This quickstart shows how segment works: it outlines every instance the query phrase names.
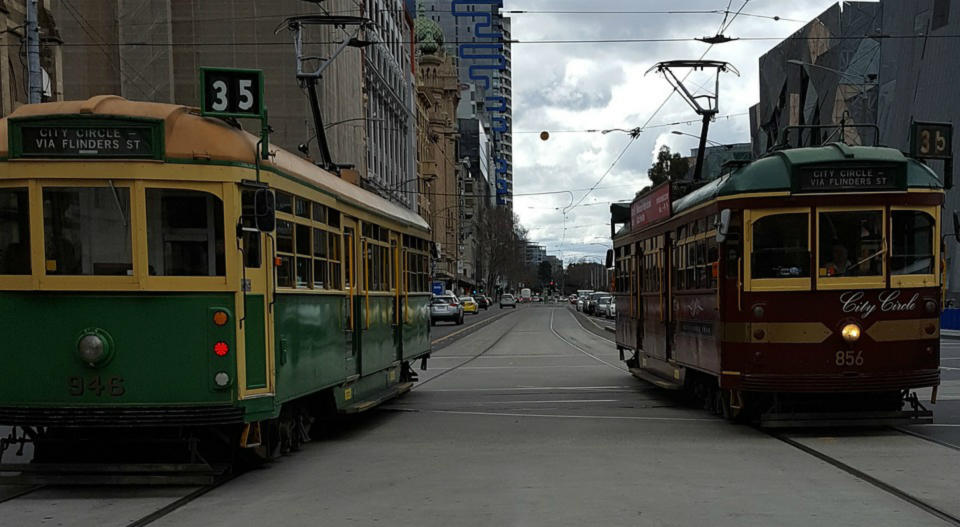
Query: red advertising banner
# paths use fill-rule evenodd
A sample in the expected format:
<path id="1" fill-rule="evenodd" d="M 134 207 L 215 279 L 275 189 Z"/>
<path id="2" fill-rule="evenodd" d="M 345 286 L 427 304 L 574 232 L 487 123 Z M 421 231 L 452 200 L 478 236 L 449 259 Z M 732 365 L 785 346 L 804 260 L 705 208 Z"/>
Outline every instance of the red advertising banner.
<path id="1" fill-rule="evenodd" d="M 631 205 L 631 227 L 636 228 L 645 226 L 670 217 L 672 210 L 671 194 L 670 190 L 671 184 L 668 182 L 649 191 L 645 194 L 635 199 Z"/>

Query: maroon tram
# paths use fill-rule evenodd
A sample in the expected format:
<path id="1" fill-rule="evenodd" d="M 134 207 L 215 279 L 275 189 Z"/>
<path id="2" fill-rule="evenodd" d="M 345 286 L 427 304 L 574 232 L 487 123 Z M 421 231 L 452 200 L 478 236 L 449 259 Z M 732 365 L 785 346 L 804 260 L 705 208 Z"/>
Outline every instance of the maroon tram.
<path id="1" fill-rule="evenodd" d="M 933 420 L 913 390 L 931 386 L 934 400 L 939 379 L 939 316 L 942 303 L 941 208 L 944 201 L 944 183 L 925 164 L 889 148 L 834 145 L 778 151 L 750 163 L 728 168 L 723 175 L 676 201 L 671 200 L 669 183 L 638 196 L 630 206 L 612 206 L 613 251 L 607 256 L 615 270 L 618 348 L 634 375 L 666 388 L 689 388 L 715 410 L 731 418 L 748 418 L 768 427 L 865 423 L 876 424 L 905 420 Z"/>

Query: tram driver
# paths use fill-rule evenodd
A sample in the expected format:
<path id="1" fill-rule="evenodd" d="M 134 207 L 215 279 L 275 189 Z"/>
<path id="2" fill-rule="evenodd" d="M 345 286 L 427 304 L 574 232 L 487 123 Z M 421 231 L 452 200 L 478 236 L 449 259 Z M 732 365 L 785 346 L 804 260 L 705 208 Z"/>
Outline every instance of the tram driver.
<path id="1" fill-rule="evenodd" d="M 827 276 L 844 276 L 849 274 L 855 266 L 849 259 L 849 250 L 841 243 L 835 241 L 832 246 L 832 260 L 825 265 Z"/>

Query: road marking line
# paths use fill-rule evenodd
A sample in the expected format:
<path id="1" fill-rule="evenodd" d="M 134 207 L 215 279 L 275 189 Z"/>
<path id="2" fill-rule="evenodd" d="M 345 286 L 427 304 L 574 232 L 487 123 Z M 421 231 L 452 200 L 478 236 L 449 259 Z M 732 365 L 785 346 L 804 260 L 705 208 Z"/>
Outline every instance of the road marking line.
<path id="1" fill-rule="evenodd" d="M 960 427 L 960 424 L 939 424 L 935 423 L 933 424 L 924 424 L 910 425 L 912 429 L 912 427 L 940 427 L 949 428 Z"/>
<path id="2" fill-rule="evenodd" d="M 588 352 L 572 342 L 563 337 L 554 329 L 553 322 L 556 309 L 551 309 L 550 328 L 554 335 L 561 340 L 582 353 L 612 368 L 622 371 L 628 371 L 627 369 L 613 364 L 606 361 Z M 584 329 L 581 323 L 581 328 L 587 331 L 585 328 Z M 603 340 L 609 340 L 608 338 Z M 575 321 L 576 317 L 574 317 Z"/>
<path id="3" fill-rule="evenodd" d="M 506 316 L 509 313 L 505 311 L 493 317 L 474 323 L 452 333 L 431 341 L 431 345 L 435 345 L 446 340 L 463 333 L 464 332 L 471 329 L 477 329 Z"/>
<path id="4" fill-rule="evenodd" d="M 482 359 L 488 359 L 493 358 L 502 359 L 525 358 L 570 358 L 571 354 L 533 354 L 515 355 L 493 354 L 487 354 L 479 358 Z M 445 355 L 447 356 L 432 357 L 431 360 L 444 359 L 452 359 L 463 358 L 453 355 Z"/>
<path id="5" fill-rule="evenodd" d="M 940 370 L 949 371 L 960 371 L 960 367 L 952 367 L 940 366 L 939 368 Z"/>
<path id="6" fill-rule="evenodd" d="M 602 366 L 598 364 L 589 364 L 587 365 L 567 365 L 539 366 L 492 366 L 486 367 L 482 366 L 468 367 L 470 366 L 459 368 L 465 370 L 487 370 L 510 369 L 568 369 L 591 368 L 596 368 Z"/>
<path id="7" fill-rule="evenodd" d="M 726 424 L 726 421 L 719 418 L 710 419 L 706 418 L 687 418 L 665 417 L 625 416 L 574 415 L 562 414 L 538 414 L 495 412 L 483 412 L 443 410 L 428 410 L 432 413 L 438 413 L 460 415 L 494 416 L 511 417 L 555 418 L 560 419 L 583 419 L 616 420 L 655 421 L 672 422 L 702 422 L 721 423 Z"/>

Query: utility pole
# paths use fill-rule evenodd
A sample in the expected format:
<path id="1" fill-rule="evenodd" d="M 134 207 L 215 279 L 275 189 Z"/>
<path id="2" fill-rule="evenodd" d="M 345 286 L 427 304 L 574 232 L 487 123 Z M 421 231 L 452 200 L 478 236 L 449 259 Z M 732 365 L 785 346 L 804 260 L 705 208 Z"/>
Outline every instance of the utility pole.
<path id="1" fill-rule="evenodd" d="M 40 63 L 40 45 L 38 19 L 38 0 L 26 0 L 26 24 L 28 71 L 28 103 L 33 104 L 42 102 L 43 92 L 43 78 Z"/>

